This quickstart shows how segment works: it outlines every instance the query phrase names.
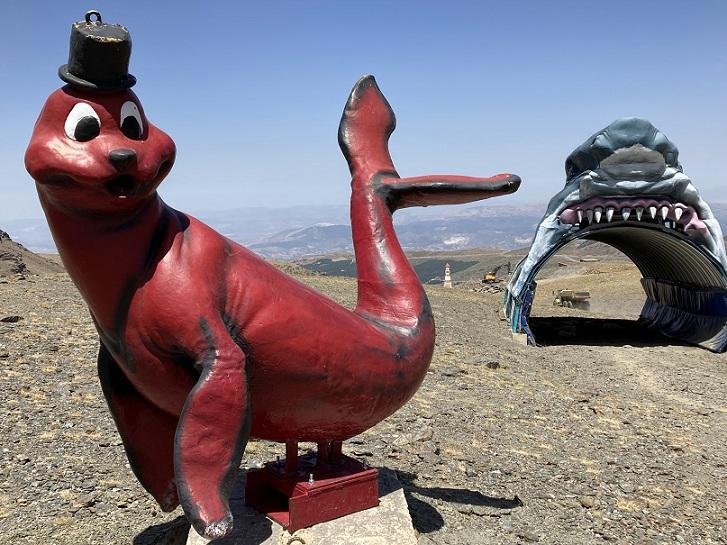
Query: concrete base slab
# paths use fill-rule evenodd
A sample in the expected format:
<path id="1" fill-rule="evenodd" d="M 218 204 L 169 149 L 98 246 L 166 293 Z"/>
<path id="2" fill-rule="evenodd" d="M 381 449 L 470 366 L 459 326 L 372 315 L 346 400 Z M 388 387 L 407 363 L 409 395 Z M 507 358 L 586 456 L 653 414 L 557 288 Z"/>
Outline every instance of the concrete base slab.
<path id="1" fill-rule="evenodd" d="M 512 335 L 512 339 L 518 344 L 520 344 L 526 346 L 528 345 L 528 338 L 527 334 L 523 333 L 517 333 L 513 332 Z"/>
<path id="2" fill-rule="evenodd" d="M 379 484 L 380 506 L 352 514 L 332 521 L 321 523 L 310 528 L 301 529 L 291 534 L 259 512 L 244 504 L 245 474 L 240 475 L 232 494 L 230 502 L 234 517 L 235 530 L 232 536 L 210 542 L 198 534 L 191 528 L 185 545 L 392 545 L 417 545 L 417 538 L 411 519 L 403 490 L 394 472 L 382 467 L 379 471 Z"/>

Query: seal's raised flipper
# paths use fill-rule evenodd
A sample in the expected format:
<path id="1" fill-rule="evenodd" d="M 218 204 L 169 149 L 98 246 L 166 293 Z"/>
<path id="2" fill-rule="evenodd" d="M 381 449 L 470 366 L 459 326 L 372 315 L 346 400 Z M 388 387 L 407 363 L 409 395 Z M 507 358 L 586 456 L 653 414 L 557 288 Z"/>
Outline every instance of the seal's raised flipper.
<path id="1" fill-rule="evenodd" d="M 177 418 L 163 411 L 149 402 L 139 393 L 122 372 L 105 346 L 101 344 L 98 357 L 98 370 L 103 392 L 124 444 L 131 468 L 145 489 L 151 493 L 164 511 L 170 512 L 179 505 L 174 474 L 173 452 Z"/>
<path id="2" fill-rule="evenodd" d="M 385 171 L 397 176 L 388 149 L 388 140 L 396 126 L 395 115 L 388 102 L 381 92 L 373 75 L 366 75 L 359 79 L 352 89 L 343 112 L 338 131 L 339 144 L 354 177 L 351 184 L 356 185 L 357 179 L 356 174 L 366 173 L 370 175 L 377 172 Z"/>
<path id="3" fill-rule="evenodd" d="M 343 111 L 338 134 L 339 144 L 347 160 L 352 177 L 351 222 L 358 277 L 358 301 L 355 311 L 368 319 L 401 327 L 416 328 L 417 332 L 434 326 L 431 311 L 419 279 L 409 263 L 396 237 L 392 219 L 392 212 L 402 207 L 471 202 L 516 191 L 520 183 L 519 176 L 502 174 L 489 178 L 474 178 L 458 176 L 427 176 L 402 179 L 396 171 L 388 149 L 388 140 L 396 125 L 394 113 L 378 87 L 373 76 L 363 76 L 354 86 Z"/>
<path id="4" fill-rule="evenodd" d="M 510 174 L 499 174 L 492 177 L 484 178 L 444 175 L 435 175 L 407 178 L 400 178 L 395 168 L 388 149 L 388 141 L 396 126 L 396 120 L 393 110 L 379 88 L 373 76 L 368 75 L 363 77 L 354 85 L 343 112 L 338 133 L 339 144 L 348 162 L 353 178 L 352 183 L 354 191 L 361 186 L 372 186 L 383 191 L 391 211 L 405 207 L 444 204 L 461 204 L 514 192 L 520 186 L 520 177 Z"/>
<path id="5" fill-rule="evenodd" d="M 245 354 L 234 341 L 222 320 L 202 317 L 199 321 L 196 337 L 189 348 L 201 373 L 197 383 L 188 396 L 180 417 L 175 442 L 175 472 L 180 502 L 192 525 L 199 534 L 208 538 L 218 538 L 228 534 L 233 522 L 228 500 L 249 435 L 251 420 Z"/>
<path id="6" fill-rule="evenodd" d="M 517 190 L 520 184 L 520 177 L 506 173 L 487 178 L 483 178 L 443 175 L 436 175 L 406 178 L 381 178 L 381 188 L 386 194 L 387 203 L 392 211 L 405 207 L 450 204 L 459 204 L 476 201 L 511 193 Z"/>

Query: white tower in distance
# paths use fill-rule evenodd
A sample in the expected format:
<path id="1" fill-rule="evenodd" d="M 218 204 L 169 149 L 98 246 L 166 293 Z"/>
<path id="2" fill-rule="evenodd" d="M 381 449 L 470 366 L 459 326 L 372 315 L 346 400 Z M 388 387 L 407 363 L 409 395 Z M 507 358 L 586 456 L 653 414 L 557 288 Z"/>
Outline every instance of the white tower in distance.
<path id="1" fill-rule="evenodd" d="M 445 267 L 444 278 L 443 287 L 447 288 L 451 288 L 453 287 L 452 282 L 450 271 L 450 267 L 449 262 L 445 263 Z"/>

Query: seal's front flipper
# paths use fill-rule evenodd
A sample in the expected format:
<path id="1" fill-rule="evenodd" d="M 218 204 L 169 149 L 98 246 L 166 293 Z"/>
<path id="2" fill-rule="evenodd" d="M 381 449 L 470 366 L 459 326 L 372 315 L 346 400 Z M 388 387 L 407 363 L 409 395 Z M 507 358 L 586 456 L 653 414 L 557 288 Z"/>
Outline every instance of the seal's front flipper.
<path id="1" fill-rule="evenodd" d="M 245 354 L 233 340 L 221 320 L 200 318 L 196 340 L 190 349 L 195 355 L 201 375 L 188 397 L 181 414 L 175 441 L 175 474 L 181 503 L 187 517 L 200 535 L 211 539 L 223 537 L 232 530 L 232 517 L 228 501 L 250 431 L 250 413 Z"/>
<path id="2" fill-rule="evenodd" d="M 448 204 L 459 204 L 481 200 L 515 192 L 519 188 L 520 180 L 518 176 L 510 174 L 499 174 L 489 178 L 480 178 L 459 176 L 439 175 L 406 178 L 390 177 L 384 177 L 381 181 L 381 188 L 391 211 L 406 207 Z"/>
<path id="3" fill-rule="evenodd" d="M 98 357 L 98 370 L 103 392 L 123 442 L 132 469 L 144 488 L 151 493 L 164 511 L 171 511 L 179 504 L 174 476 L 174 465 L 173 458 L 174 440 L 177 424 L 177 418 L 163 411 L 151 403 L 139 393 L 122 372 L 102 342 Z"/>

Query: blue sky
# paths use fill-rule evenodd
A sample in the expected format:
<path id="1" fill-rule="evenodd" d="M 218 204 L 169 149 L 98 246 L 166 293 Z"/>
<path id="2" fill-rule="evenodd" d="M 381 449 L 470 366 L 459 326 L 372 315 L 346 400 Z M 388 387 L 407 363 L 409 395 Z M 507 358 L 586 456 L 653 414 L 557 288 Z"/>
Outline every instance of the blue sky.
<path id="1" fill-rule="evenodd" d="M 480 176 L 512 171 L 524 179 L 520 192 L 500 202 L 543 202 L 562 187 L 564 157 L 587 137 L 622 115 L 647 117 L 679 147 L 682 165 L 708 200 L 724 200 L 725 158 L 727 154 L 727 2 L 627 1 L 437 2 L 304 2 L 38 1 L 3 0 L 0 67 L 4 82 L 0 92 L 0 220 L 41 216 L 34 188 L 21 160 L 34 122 L 47 95 L 62 84 L 55 72 L 67 60 L 70 25 L 90 9 L 100 9 L 105 21 L 127 25 L 134 42 L 130 71 L 139 79 L 135 88 L 150 120 L 170 134 L 178 146 L 178 162 L 160 190 L 167 203 L 189 212 L 250 206 L 276 206 L 348 203 L 348 170 L 335 136 L 341 112 L 352 85 L 362 74 L 373 73 L 397 114 L 398 127 L 391 139 L 392 156 L 401 176 L 441 172 Z"/>

